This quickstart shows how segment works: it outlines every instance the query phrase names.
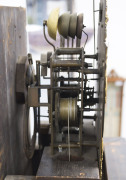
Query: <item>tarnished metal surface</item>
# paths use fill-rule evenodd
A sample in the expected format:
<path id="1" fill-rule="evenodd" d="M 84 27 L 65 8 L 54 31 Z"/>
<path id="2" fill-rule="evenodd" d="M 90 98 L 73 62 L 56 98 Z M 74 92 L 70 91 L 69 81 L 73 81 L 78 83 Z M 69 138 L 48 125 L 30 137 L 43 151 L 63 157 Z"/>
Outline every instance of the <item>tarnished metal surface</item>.
<path id="1" fill-rule="evenodd" d="M 67 12 L 63 14 L 59 17 L 58 22 L 58 28 L 59 34 L 63 36 L 65 38 L 67 38 L 69 32 L 69 28 L 70 16 L 70 12 Z"/>
<path id="2" fill-rule="evenodd" d="M 25 26 L 26 24 L 26 18 L 25 9 L 21 8 L 5 7 L 0 6 L 0 11 L 0 178 L 1 180 L 8 174 L 31 174 L 31 162 L 27 160 L 23 148 L 23 123 L 24 105 L 20 105 L 16 103 L 15 86 L 16 63 L 18 56 L 27 54 L 27 50 L 26 45 L 27 45 L 26 30 Z"/>
<path id="3" fill-rule="evenodd" d="M 56 54 L 58 55 L 71 54 L 71 55 L 76 54 L 80 54 L 81 56 L 82 48 L 59 48 L 57 49 L 56 50 Z"/>
<path id="4" fill-rule="evenodd" d="M 69 119 L 72 124 L 71 120 L 72 121 L 77 121 L 77 99 L 75 98 L 62 98 L 58 101 L 60 101 L 60 105 L 59 103 L 60 107 L 59 112 L 60 120 L 65 121 L 67 122 L 68 120 L 68 110 L 70 111 L 69 114 Z"/>
<path id="5" fill-rule="evenodd" d="M 97 124 L 97 141 L 99 145 L 99 150 L 98 154 L 99 158 L 99 166 L 101 177 L 102 175 L 102 156 L 103 152 L 102 147 L 102 141 L 104 126 L 104 120 L 105 102 L 105 95 L 106 77 L 106 56 L 107 52 L 106 39 L 106 23 L 107 13 L 106 15 L 107 7 L 106 0 L 100 0 L 100 8 L 99 15 L 98 32 L 97 50 L 98 56 L 98 66 L 97 64 L 99 71 L 100 69 L 102 73 L 100 73 L 99 77 L 98 75 L 99 79 L 98 84 L 99 98 L 98 109 L 102 109 L 102 111 L 98 111 L 97 114 L 98 117 L 96 121 Z M 97 123 L 98 120 L 99 123 Z"/>
<path id="6" fill-rule="evenodd" d="M 84 179 L 84 180 L 86 179 L 91 180 L 89 179 L 99 180 L 99 174 L 98 165 L 96 161 L 95 160 L 96 155 L 95 154 L 95 149 L 93 149 L 89 148 L 87 152 L 85 149 L 85 155 L 83 160 L 78 161 L 74 160 L 70 162 L 65 160 L 58 160 L 58 158 L 56 156 L 52 157 L 50 155 L 50 148 L 48 147 L 47 146 L 44 150 L 43 154 L 38 171 L 36 177 L 36 179 Z M 73 154 L 76 156 L 76 153 Z"/>
<path id="7" fill-rule="evenodd" d="M 81 39 L 82 35 L 83 25 L 83 14 L 82 13 L 78 15 L 77 18 L 77 30 L 76 35 L 78 39 Z"/>
<path id="8" fill-rule="evenodd" d="M 70 15 L 70 19 L 69 28 L 69 35 L 70 37 L 75 38 L 77 26 L 77 13 L 74 13 Z"/>
<path id="9" fill-rule="evenodd" d="M 55 62 L 55 59 L 52 63 L 52 67 L 81 67 L 81 62 L 80 61 L 72 60 L 64 60 L 66 61 L 62 60 L 56 60 Z"/>
<path id="10" fill-rule="evenodd" d="M 43 154 L 36 177 L 38 179 L 85 179 L 100 179 L 99 176 L 98 162 L 96 161 L 97 157 L 97 150 L 95 146 L 90 148 L 90 145 L 93 145 L 95 141 L 94 136 L 95 130 L 93 126 L 92 125 L 92 121 L 89 120 L 84 126 L 83 132 L 83 137 L 85 145 L 89 144 L 88 145 L 89 147 L 83 147 L 83 154 L 81 157 L 79 153 L 78 154 L 79 149 L 77 149 L 77 146 L 71 144 L 71 148 L 75 148 L 73 149 L 71 149 L 71 162 L 67 161 L 68 156 L 68 152 L 67 149 L 66 150 L 66 154 L 64 153 L 59 154 L 57 153 L 53 156 L 51 156 L 51 151 L 50 147 L 45 148 Z M 63 150 L 63 153 L 66 147 L 67 146 L 62 144 L 61 146 Z M 58 150 L 58 146 L 55 146 L 55 153 L 56 151 L 56 147 Z M 75 136 L 72 138 L 76 139 L 76 133 Z M 60 156 L 61 154 L 61 158 Z"/>
<path id="11" fill-rule="evenodd" d="M 48 54 L 41 54 L 41 66 L 42 64 L 41 69 L 41 76 L 47 76 L 47 66 Z"/>

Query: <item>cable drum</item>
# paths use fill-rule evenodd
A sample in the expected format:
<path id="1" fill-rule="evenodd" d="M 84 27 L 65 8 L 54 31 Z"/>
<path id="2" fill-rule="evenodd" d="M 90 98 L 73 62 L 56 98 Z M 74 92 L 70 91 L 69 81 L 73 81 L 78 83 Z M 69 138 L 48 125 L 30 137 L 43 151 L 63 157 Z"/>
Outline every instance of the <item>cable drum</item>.
<path id="1" fill-rule="evenodd" d="M 78 123 L 77 118 L 77 99 L 75 98 L 61 98 L 60 101 L 59 116 L 60 122 L 61 120 L 64 125 L 64 123 L 66 124 L 68 120 L 68 110 L 69 112 L 69 117 L 70 125 L 72 126 L 77 125 L 77 121 Z"/>

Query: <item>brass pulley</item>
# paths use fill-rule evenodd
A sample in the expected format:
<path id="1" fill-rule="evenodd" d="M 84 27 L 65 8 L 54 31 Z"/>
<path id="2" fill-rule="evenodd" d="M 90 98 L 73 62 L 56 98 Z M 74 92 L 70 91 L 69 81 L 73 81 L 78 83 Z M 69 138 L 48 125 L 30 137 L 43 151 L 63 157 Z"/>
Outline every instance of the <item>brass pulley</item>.
<path id="1" fill-rule="evenodd" d="M 58 22 L 58 28 L 59 34 L 63 36 L 65 38 L 67 38 L 69 31 L 70 16 L 70 12 L 67 12 L 63 14 L 59 17 Z"/>
<path id="2" fill-rule="evenodd" d="M 77 17 L 77 13 L 70 14 L 70 12 L 63 13 L 63 14 L 59 16 L 59 8 L 54 8 L 56 9 L 53 9 L 49 16 L 48 21 L 47 19 L 46 24 L 48 29 L 48 33 L 50 37 L 54 40 L 56 40 L 57 30 L 58 29 L 59 34 L 65 38 L 66 40 L 68 36 L 74 39 L 75 37 L 75 36 L 80 39 L 81 39 L 83 27 L 83 14 L 79 14 Z"/>
<path id="3" fill-rule="evenodd" d="M 56 92 L 55 99 L 55 114 L 56 122 L 56 126 L 58 126 L 58 123 L 66 125 L 64 124 L 67 124 L 68 120 L 68 114 L 69 116 L 70 126 L 78 125 L 78 119 L 80 118 L 77 118 L 78 111 L 77 104 L 77 99 L 75 98 L 60 98 L 59 94 L 57 93 Z"/>
<path id="4" fill-rule="evenodd" d="M 67 123 L 68 119 L 68 110 L 69 112 L 69 121 L 72 122 L 76 122 L 77 120 L 77 99 L 75 98 L 61 98 L 60 101 L 59 115 L 60 121 L 66 121 Z"/>
<path id="5" fill-rule="evenodd" d="M 54 8 L 56 9 L 53 9 L 49 16 L 47 23 L 48 31 L 49 36 L 53 39 L 56 40 L 57 29 L 58 21 L 59 12 L 59 8 Z"/>

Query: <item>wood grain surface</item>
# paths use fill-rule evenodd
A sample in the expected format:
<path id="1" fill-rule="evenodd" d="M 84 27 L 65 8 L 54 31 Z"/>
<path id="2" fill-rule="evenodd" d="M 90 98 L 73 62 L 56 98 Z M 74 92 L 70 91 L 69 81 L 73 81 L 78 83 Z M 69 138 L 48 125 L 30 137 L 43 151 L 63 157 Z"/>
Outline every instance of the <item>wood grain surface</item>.
<path id="1" fill-rule="evenodd" d="M 0 6 L 0 180 L 4 179 L 5 175 L 10 174 L 31 174 L 32 170 L 31 169 L 31 163 L 25 156 L 23 148 L 23 121 L 24 105 L 20 105 L 16 103 L 15 90 L 15 81 L 16 63 L 18 56 L 27 54 L 26 22 L 26 9 L 19 7 L 6 7 Z"/>

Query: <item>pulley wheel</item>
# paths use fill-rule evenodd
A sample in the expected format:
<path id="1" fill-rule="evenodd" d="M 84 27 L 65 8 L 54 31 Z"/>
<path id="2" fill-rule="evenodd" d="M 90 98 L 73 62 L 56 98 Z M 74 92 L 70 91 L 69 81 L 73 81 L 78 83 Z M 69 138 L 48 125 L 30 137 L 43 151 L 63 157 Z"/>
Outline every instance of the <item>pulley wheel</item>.
<path id="1" fill-rule="evenodd" d="M 71 38 L 75 38 L 77 26 L 77 13 L 74 13 L 70 15 L 70 19 L 69 28 L 69 35 Z"/>
<path id="2" fill-rule="evenodd" d="M 82 35 L 83 25 L 83 14 L 82 13 L 78 15 L 77 18 L 77 30 L 76 34 L 77 38 L 81 39 Z"/>
<path id="3" fill-rule="evenodd" d="M 48 31 L 49 36 L 53 39 L 56 40 L 57 29 L 58 21 L 59 12 L 59 8 L 54 8 L 56 9 L 53 9 L 49 16 L 47 23 Z"/>
<path id="4" fill-rule="evenodd" d="M 70 12 L 68 12 L 63 14 L 59 17 L 58 22 L 58 28 L 59 34 L 63 36 L 65 38 L 67 38 L 69 30 L 70 15 Z"/>

